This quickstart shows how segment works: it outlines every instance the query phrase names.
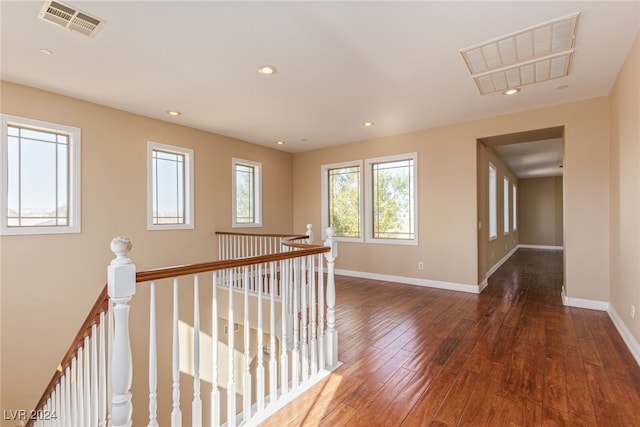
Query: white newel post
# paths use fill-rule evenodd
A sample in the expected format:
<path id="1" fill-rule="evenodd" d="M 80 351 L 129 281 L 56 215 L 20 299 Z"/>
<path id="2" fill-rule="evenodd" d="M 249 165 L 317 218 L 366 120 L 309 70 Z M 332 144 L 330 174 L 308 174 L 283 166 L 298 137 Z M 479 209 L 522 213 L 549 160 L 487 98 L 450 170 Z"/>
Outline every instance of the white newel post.
<path id="1" fill-rule="evenodd" d="M 136 267 L 127 255 L 132 246 L 130 240 L 125 237 L 115 237 L 111 243 L 111 250 L 116 256 L 108 268 L 108 293 L 113 310 L 114 318 L 114 333 L 112 353 L 112 367 L 109 375 L 112 387 L 112 402 L 111 425 L 115 427 L 132 426 L 132 398 L 130 390 L 132 382 L 132 358 L 129 331 L 129 301 L 135 293 L 136 281 Z"/>
<path id="2" fill-rule="evenodd" d="M 326 348 L 326 358 L 325 362 L 328 367 L 334 367 L 338 361 L 337 352 L 338 354 L 338 332 L 336 328 L 335 304 L 336 298 L 334 274 L 334 266 L 335 260 L 338 254 L 337 247 L 337 243 L 334 239 L 335 232 L 330 226 L 327 230 L 327 239 L 323 245 L 332 248 L 325 255 L 327 262 L 327 284 L 326 293 L 327 315 Z"/>

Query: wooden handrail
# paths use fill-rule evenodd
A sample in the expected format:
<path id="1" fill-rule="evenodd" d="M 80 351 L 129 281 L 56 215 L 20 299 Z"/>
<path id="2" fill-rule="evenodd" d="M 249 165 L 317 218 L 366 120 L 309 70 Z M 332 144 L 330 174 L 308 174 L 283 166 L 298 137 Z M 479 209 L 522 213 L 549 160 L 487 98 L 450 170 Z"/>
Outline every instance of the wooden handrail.
<path id="1" fill-rule="evenodd" d="M 236 236 L 259 237 L 271 237 L 291 239 L 297 240 L 309 238 L 305 235 L 282 234 L 276 233 L 253 233 L 231 232 L 218 231 L 214 233 L 217 235 L 231 235 Z"/>
<path id="2" fill-rule="evenodd" d="M 251 257 L 176 266 L 159 268 L 136 273 L 136 282 L 138 283 L 220 270 L 299 257 L 329 252 L 331 248 L 320 245 L 312 245 L 294 242 L 298 240 L 308 239 L 308 236 L 301 235 L 269 234 L 270 235 L 217 232 L 215 234 L 232 234 L 254 236 L 282 237 L 284 245 L 298 249 L 294 251 Z M 43 407 L 58 383 L 66 368 L 84 342 L 85 337 L 90 335 L 93 325 L 97 323 L 101 313 L 107 311 L 109 299 L 106 283 L 100 294 L 64 356 L 58 368 L 48 384 L 43 394 L 35 407 L 36 410 Z M 33 420 L 29 420 L 25 427 L 31 427 Z"/>

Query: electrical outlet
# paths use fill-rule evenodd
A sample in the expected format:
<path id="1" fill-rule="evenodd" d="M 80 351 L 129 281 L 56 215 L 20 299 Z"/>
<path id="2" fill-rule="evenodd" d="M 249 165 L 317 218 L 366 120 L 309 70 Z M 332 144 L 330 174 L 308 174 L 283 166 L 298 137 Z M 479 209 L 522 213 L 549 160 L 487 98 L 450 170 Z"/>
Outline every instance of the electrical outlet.
<path id="1" fill-rule="evenodd" d="M 633 305 L 631 305 L 630 316 L 631 314 L 631 319 L 635 319 L 635 306 Z"/>
<path id="2" fill-rule="evenodd" d="M 423 270 L 424 268 L 424 262 L 420 261 L 418 263 L 418 270 Z"/>

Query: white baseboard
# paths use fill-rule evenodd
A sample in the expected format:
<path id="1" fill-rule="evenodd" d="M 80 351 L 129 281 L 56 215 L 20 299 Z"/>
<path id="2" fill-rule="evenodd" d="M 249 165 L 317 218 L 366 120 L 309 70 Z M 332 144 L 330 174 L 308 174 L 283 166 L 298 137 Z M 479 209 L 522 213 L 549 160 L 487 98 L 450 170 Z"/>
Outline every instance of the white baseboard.
<path id="1" fill-rule="evenodd" d="M 640 364 L 640 344 L 615 310 L 608 302 L 567 297 L 565 294 L 563 288 L 562 295 L 563 305 L 572 307 L 590 309 L 602 311 L 606 311 L 620 334 L 623 340 L 629 349 L 639 366 Z"/>
<path id="2" fill-rule="evenodd" d="M 519 243 L 518 248 L 536 249 L 551 250 L 562 250 L 565 248 L 562 246 L 558 246 L 540 245 L 520 244 Z"/>
<path id="3" fill-rule="evenodd" d="M 565 306 L 603 311 L 607 311 L 609 308 L 609 303 L 605 301 L 590 300 L 570 297 L 567 296 L 563 286 L 562 293 L 562 301 Z"/>
<path id="4" fill-rule="evenodd" d="M 510 251 L 501 259 L 496 263 L 488 270 L 486 274 L 486 278 L 490 277 L 493 273 L 499 269 L 516 251 L 519 247 L 520 246 L 516 246 Z"/>
<path id="5" fill-rule="evenodd" d="M 345 276 L 362 278 L 374 280 L 387 281 L 419 286 L 464 292 L 477 294 L 480 293 L 480 287 L 476 285 L 470 285 L 424 279 L 410 277 L 390 275 L 340 269 L 336 269 L 335 274 L 343 275 Z"/>
<path id="6" fill-rule="evenodd" d="M 609 306 L 607 312 L 617 329 L 625 343 L 631 352 L 639 366 L 640 364 L 640 343 L 636 339 L 632 333 L 628 328 L 622 319 L 617 313 L 613 307 Z"/>

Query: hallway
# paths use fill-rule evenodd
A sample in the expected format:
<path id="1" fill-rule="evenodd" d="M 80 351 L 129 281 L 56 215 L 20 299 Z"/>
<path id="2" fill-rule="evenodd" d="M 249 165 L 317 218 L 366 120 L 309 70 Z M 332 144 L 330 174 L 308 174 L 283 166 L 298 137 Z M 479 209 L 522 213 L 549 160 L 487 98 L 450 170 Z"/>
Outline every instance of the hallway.
<path id="1" fill-rule="evenodd" d="M 519 249 L 489 280 L 489 286 L 479 295 L 340 276 L 336 277 L 339 342 L 339 359 L 345 364 L 265 422 L 262 426 L 458 426 L 553 425 L 576 426 L 640 426 L 640 368 L 622 340 L 606 312 L 564 307 L 561 302 L 562 251 Z"/>

